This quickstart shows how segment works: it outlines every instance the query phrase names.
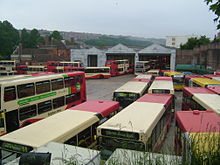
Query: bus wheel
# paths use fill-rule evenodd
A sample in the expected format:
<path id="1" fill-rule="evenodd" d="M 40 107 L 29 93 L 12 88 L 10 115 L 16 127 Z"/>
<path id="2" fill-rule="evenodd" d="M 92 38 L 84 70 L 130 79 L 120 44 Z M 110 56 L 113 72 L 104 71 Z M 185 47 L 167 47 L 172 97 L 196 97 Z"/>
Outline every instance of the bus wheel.
<path id="1" fill-rule="evenodd" d="M 100 79 L 104 79 L 104 76 L 102 75 L 99 76 Z"/>

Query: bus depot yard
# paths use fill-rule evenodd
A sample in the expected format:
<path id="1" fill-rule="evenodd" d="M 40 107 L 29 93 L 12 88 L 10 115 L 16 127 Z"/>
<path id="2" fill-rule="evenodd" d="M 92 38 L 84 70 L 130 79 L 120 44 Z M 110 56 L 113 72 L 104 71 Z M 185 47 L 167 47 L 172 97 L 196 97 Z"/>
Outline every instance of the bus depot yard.
<path id="1" fill-rule="evenodd" d="M 159 71 L 155 69 L 151 74 L 155 74 L 155 76 L 144 74 L 129 74 L 103 79 L 86 80 L 80 74 L 83 72 L 70 72 L 37 76 L 20 77 L 2 81 L 5 90 L 1 90 L 4 100 L 0 106 L 10 106 L 9 102 L 14 101 L 10 111 L 1 116 L 5 121 L 3 126 L 2 133 L 8 133 L 0 137 L 1 163 L 16 164 L 20 161 L 25 161 L 21 155 L 30 151 L 42 152 L 44 151 L 52 153 L 52 162 L 56 164 L 60 163 L 60 158 L 63 164 L 73 163 L 77 164 L 100 164 L 100 158 L 103 165 L 108 158 L 107 164 L 140 164 L 219 164 L 220 160 L 219 125 L 220 120 L 219 115 L 220 100 L 219 91 L 220 81 L 203 76 L 189 79 L 184 78 L 183 74 L 172 71 L 164 71 L 163 76 L 159 76 Z M 79 151 L 72 157 L 67 153 L 68 156 L 59 157 L 59 162 L 55 162 L 54 155 L 58 155 L 57 151 L 59 147 L 65 149 Z M 43 118 L 46 113 L 49 117 L 32 124 L 37 118 L 32 116 L 37 116 Z M 17 129 L 23 120 L 30 125 L 23 128 Z M 16 103 L 25 107 L 19 108 L 14 112 Z M 88 148 L 90 148 L 86 151 L 73 146 L 78 146 Z M 40 96 L 35 96 L 30 99 L 25 99 L 25 97 L 36 94 Z M 15 86 L 5 83 L 9 81 L 16 82 Z M 47 97 L 44 92 L 54 93 Z M 89 157 L 84 152 L 93 152 Z M 26 85 L 20 84 L 23 81 L 27 82 Z M 86 159 L 90 159 L 92 161 L 82 162 Z M 34 105 L 26 106 L 33 101 Z M 72 149 L 69 145 L 63 145 L 62 143 L 72 145 Z M 182 88 L 188 83 L 188 87 Z M 19 89 L 17 94 L 15 89 Z M 55 97 L 55 93 L 60 95 Z M 46 99 L 51 96 L 51 100 Z M 50 147 L 54 145 L 54 150 Z M 149 151 L 144 153 L 140 151 Z M 17 98 L 23 99 L 18 101 Z"/>

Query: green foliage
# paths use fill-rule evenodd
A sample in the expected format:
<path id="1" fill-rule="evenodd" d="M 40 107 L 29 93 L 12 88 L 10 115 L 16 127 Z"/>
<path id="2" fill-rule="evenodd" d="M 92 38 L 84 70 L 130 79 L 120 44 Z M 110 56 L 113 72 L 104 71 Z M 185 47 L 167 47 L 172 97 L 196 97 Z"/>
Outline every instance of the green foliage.
<path id="1" fill-rule="evenodd" d="M 192 50 L 193 48 L 198 47 L 201 45 L 205 45 L 210 43 L 210 39 L 205 36 L 201 36 L 200 38 L 194 37 L 188 39 L 187 43 L 186 43 L 182 45 L 181 43 L 180 48 L 183 49 Z"/>
<path id="2" fill-rule="evenodd" d="M 11 24 L 7 21 L 6 21 L 1 22 L 0 20 L 0 59 L 10 59 L 10 56 L 15 49 L 18 44 L 19 40 L 19 32 L 14 28 L 12 24 Z"/>
<path id="3" fill-rule="evenodd" d="M 84 42 L 88 45 L 96 46 L 100 47 L 107 46 L 114 46 L 120 43 L 128 46 L 141 46 L 145 47 L 151 45 L 149 44 L 153 44 L 149 41 L 144 41 L 132 40 L 125 37 L 119 37 L 115 38 L 117 37 L 102 36 L 102 37 L 97 38 L 99 39 L 93 39 L 87 40 Z"/>
<path id="4" fill-rule="evenodd" d="M 220 1 L 218 0 L 205 0 L 206 4 L 211 6 L 209 6 L 209 9 L 214 12 L 217 17 L 213 20 L 218 23 L 217 28 L 218 29 L 220 29 Z"/>
<path id="5" fill-rule="evenodd" d="M 50 36 L 50 38 L 52 38 L 58 40 L 62 40 L 63 38 L 61 34 L 57 31 L 55 29 L 55 32 L 54 30 Z"/>
<path id="6" fill-rule="evenodd" d="M 44 41 L 43 37 L 41 37 L 38 31 L 39 30 L 34 29 L 29 32 L 25 29 L 24 28 L 21 32 L 21 38 L 20 40 L 23 46 L 23 48 L 37 48 L 38 46 L 39 45 L 44 43 Z"/>

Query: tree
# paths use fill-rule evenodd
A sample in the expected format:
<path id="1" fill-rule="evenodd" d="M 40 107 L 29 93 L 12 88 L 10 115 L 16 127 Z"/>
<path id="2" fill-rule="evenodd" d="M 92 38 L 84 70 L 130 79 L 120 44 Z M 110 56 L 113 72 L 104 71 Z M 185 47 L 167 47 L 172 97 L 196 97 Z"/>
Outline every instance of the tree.
<path id="1" fill-rule="evenodd" d="M 217 17 L 214 19 L 215 20 L 213 21 L 218 23 L 217 28 L 218 29 L 220 29 L 220 1 L 218 0 L 205 0 L 206 4 L 211 6 L 209 6 L 209 9 L 214 12 Z"/>
<path id="2" fill-rule="evenodd" d="M 210 43 L 210 39 L 205 36 L 201 36 L 200 38 L 194 37 L 189 38 L 187 42 L 188 43 L 186 43 L 182 45 L 181 43 L 180 48 L 183 49 L 192 50 L 193 48 L 198 47 L 201 45 L 205 45 Z"/>
<path id="3" fill-rule="evenodd" d="M 58 40 L 62 40 L 63 38 L 61 34 L 57 31 L 55 29 L 55 32 L 54 30 L 50 36 L 51 40 L 52 38 Z"/>
<path id="4" fill-rule="evenodd" d="M 12 25 L 12 24 L 7 21 L 6 21 L 1 22 L 0 20 L 0 58 L 3 59 L 10 59 L 10 56 L 13 52 L 18 44 L 19 40 L 19 34 L 18 30 L 15 29 Z"/>
<path id="5" fill-rule="evenodd" d="M 25 28 L 23 30 L 22 28 L 20 41 L 22 44 L 23 48 L 28 48 L 29 47 L 30 35 Z"/>

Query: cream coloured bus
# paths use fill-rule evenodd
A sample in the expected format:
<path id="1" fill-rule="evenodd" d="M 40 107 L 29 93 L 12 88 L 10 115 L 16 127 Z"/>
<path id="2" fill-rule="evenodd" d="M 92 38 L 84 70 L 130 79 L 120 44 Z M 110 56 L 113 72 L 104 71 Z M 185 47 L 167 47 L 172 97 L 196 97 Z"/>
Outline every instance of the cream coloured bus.
<path id="1" fill-rule="evenodd" d="M 35 148 L 40 147 L 50 142 L 56 142 L 69 144 L 79 146 L 83 146 L 83 147 L 91 145 L 95 141 L 94 136 L 96 133 L 95 129 L 99 120 L 95 112 L 79 111 L 70 110 L 66 110 L 32 124 L 28 126 L 24 127 L 0 137 L 0 156 L 2 163 L 10 159 L 8 158 L 14 159 L 24 153 L 27 153 Z"/>

